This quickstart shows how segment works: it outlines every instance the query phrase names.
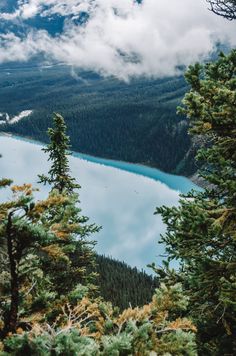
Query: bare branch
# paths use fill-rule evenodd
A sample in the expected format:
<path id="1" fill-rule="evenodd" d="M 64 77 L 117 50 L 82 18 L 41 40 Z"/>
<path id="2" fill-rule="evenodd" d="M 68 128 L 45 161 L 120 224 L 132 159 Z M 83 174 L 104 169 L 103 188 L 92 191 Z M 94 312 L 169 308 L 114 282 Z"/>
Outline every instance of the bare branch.
<path id="1" fill-rule="evenodd" d="M 235 20 L 236 18 L 236 0 L 206 0 L 210 5 L 210 10 L 214 13 L 225 18 L 229 20 Z"/>

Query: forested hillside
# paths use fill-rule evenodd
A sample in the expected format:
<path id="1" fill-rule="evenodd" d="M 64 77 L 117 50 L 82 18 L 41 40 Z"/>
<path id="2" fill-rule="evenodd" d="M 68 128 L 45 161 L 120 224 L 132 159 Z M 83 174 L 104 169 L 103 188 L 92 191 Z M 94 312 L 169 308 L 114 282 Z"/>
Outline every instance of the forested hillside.
<path id="1" fill-rule="evenodd" d="M 165 171 L 186 174 L 191 174 L 195 169 L 191 158 L 185 162 L 184 158 L 190 147 L 190 139 L 187 133 L 187 123 L 186 118 L 176 115 L 176 108 L 187 89 L 186 83 L 183 77 L 154 80 L 139 79 L 126 83 L 110 78 L 102 78 L 91 72 L 79 73 L 65 66 L 43 67 L 33 65 L 2 67 L 0 74 L 0 112 L 7 113 L 12 117 L 25 110 L 33 110 L 32 115 L 13 125 L 1 125 L 0 130 L 35 138 L 45 142 L 47 139 L 45 132 L 51 124 L 51 115 L 53 111 L 59 112 L 64 115 L 71 140 L 72 149 L 82 152 L 103 157 L 142 163 L 160 168 Z"/>
<path id="2" fill-rule="evenodd" d="M 143 271 L 138 271 L 137 268 L 132 268 L 125 263 L 101 255 L 97 255 L 96 257 L 98 277 L 98 284 L 101 295 L 107 301 L 112 301 L 113 305 L 118 307 L 122 310 L 131 306 L 131 307 L 141 306 L 150 302 L 155 291 L 159 284 L 157 278 L 154 278 Z"/>

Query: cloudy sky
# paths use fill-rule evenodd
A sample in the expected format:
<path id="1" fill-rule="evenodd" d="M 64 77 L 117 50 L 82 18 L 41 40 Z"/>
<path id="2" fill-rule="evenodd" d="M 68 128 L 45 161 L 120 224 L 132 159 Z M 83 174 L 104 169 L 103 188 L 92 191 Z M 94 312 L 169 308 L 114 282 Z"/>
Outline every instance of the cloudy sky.
<path id="1" fill-rule="evenodd" d="M 72 66 L 95 71 L 105 76 L 113 75 L 124 80 L 137 76 L 157 77 L 177 74 L 180 67 L 208 57 L 215 49 L 216 43 L 226 43 L 234 47 L 236 43 L 236 22 L 230 22 L 213 14 L 207 10 L 207 4 L 205 0 L 145 0 L 140 4 L 132 0 L 19 0 L 13 12 L 5 11 L 3 5 L 0 14 L 0 21 L 5 24 L 0 33 L 0 63 L 16 60 L 26 61 L 38 54 L 42 54 L 47 61 L 57 61 L 66 63 Z M 52 23 L 58 20 L 61 16 L 65 22 L 62 32 L 52 35 L 44 29 L 33 27 L 34 20 L 45 18 Z M 78 20 L 84 12 L 88 14 L 88 19 L 82 26 Z"/>

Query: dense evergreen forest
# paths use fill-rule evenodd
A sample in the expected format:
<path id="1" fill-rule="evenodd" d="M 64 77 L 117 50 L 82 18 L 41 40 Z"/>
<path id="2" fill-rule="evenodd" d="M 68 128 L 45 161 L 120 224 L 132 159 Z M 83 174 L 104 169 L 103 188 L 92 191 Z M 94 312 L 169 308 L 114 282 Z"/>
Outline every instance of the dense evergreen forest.
<path id="1" fill-rule="evenodd" d="M 97 255 L 96 257 L 98 277 L 98 284 L 101 295 L 106 301 L 112 301 L 113 305 L 118 307 L 122 310 L 131 306 L 134 307 L 150 303 L 155 290 L 159 286 L 158 279 L 146 274 L 144 271 L 138 271 L 137 268 L 132 268 L 125 263 L 103 256 Z"/>
<path id="2" fill-rule="evenodd" d="M 185 116 L 176 116 L 176 108 L 187 89 L 186 83 L 183 77 L 167 78 L 156 80 L 139 79 L 133 80 L 129 83 L 124 83 L 112 78 L 102 78 L 91 72 L 81 72 L 62 66 L 44 67 L 31 65 L 2 66 L 0 74 L 0 112 L 7 113 L 12 117 L 24 110 L 33 110 L 33 114 L 13 125 L 0 125 L 0 130 L 34 138 L 43 141 L 47 141 L 46 130 L 51 124 L 51 116 L 54 111 L 62 113 L 65 118 L 71 140 L 72 149 L 82 152 L 103 157 L 142 163 L 160 168 L 165 171 L 189 175 L 195 171 L 193 155 L 186 155 L 191 146 L 190 138 L 187 133 L 188 125 Z"/>

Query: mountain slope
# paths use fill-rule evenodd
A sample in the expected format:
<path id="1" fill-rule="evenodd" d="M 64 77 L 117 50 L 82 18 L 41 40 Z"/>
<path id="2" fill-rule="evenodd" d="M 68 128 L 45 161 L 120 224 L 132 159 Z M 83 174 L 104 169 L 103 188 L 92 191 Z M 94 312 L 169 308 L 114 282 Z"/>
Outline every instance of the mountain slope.
<path id="1" fill-rule="evenodd" d="M 101 294 L 106 301 L 111 301 L 115 307 L 116 305 L 122 310 L 131 306 L 134 307 L 148 304 L 151 300 L 155 290 L 159 284 L 157 279 L 143 272 L 131 267 L 124 263 L 101 255 L 97 255 L 97 270 L 99 274 L 98 283 L 99 289 Z"/>
<path id="2" fill-rule="evenodd" d="M 0 112 L 9 114 L 10 119 L 25 110 L 33 110 L 33 114 L 12 125 L 1 125 L 0 130 L 35 138 L 43 141 L 47 141 L 46 130 L 51 124 L 52 111 L 60 112 L 65 117 L 73 149 L 82 152 L 104 157 L 146 164 L 157 167 L 165 171 L 191 175 L 193 168 L 189 170 L 188 163 L 181 164 L 191 144 L 187 132 L 187 122 L 185 118 L 176 115 L 176 107 L 186 91 L 186 84 L 183 77 L 154 80 L 140 79 L 125 83 L 112 78 L 103 78 L 91 72 L 82 72 L 60 65 L 50 67 L 35 65 L 15 65 L 10 67 L 6 65 L 1 67 L 0 76 Z"/>

